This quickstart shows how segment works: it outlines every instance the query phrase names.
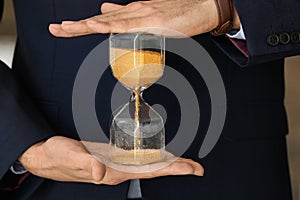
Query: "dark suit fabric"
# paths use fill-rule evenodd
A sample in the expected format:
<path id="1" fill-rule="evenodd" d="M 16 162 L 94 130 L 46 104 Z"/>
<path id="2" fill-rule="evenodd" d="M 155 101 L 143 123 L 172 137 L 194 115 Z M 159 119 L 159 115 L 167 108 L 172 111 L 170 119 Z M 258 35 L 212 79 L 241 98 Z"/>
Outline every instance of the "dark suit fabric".
<path id="1" fill-rule="evenodd" d="M 1 21 L 4 7 L 4 2 L 2 1 L 0 1 L 0 23 Z"/>
<path id="2" fill-rule="evenodd" d="M 55 133 L 44 119 L 44 117 L 32 102 L 32 101 L 27 95 L 22 86 L 21 88 L 21 83 L 16 80 L 11 71 L 4 63 L 0 62 L 1 77 L 0 81 L 1 85 L 0 96 L 1 94 L 1 118 L 0 122 L 1 132 L 1 140 L 0 138 L 1 146 L 4 151 L 1 151 L 0 156 L 7 159 L 1 161 L 0 166 L 0 176 L 2 177 L 9 168 L 9 164 L 10 165 L 15 162 L 16 159 L 12 157 L 19 157 L 24 150 L 40 140 L 42 140 L 51 136 Z M 9 151 L 10 156 L 8 157 L 6 156 Z M 28 132 L 32 133 L 29 135 L 25 134 Z M 22 138 L 22 142 L 20 142 L 20 138 Z"/>
<path id="3" fill-rule="evenodd" d="M 300 31 L 299 22 L 293 19 L 300 15 L 292 12 L 289 21 L 293 21 L 293 25 L 285 26 L 264 17 L 263 6 L 272 5 L 273 1 L 268 0 L 258 6 L 251 1 L 234 1 L 243 21 L 249 49 L 249 59 L 243 57 L 225 37 L 214 38 L 208 34 L 194 37 L 207 51 L 215 61 L 222 76 L 226 90 L 228 111 L 224 128 L 221 137 L 212 152 L 201 160 L 197 156 L 209 123 L 210 112 L 210 100 L 207 88 L 201 76 L 196 74 L 191 65 L 179 56 L 167 53 L 166 64 L 177 70 L 186 77 L 196 92 L 201 110 L 200 128 L 194 141 L 183 156 L 200 162 L 206 168 L 204 177 L 185 176 L 179 177 L 163 177 L 141 181 L 143 199 L 170 199 L 241 200 L 267 200 L 290 200 L 291 196 L 285 136 L 288 131 L 284 104 L 284 71 L 282 58 L 288 55 L 296 55 L 300 48 L 299 44 L 284 45 L 272 47 L 265 43 L 270 31 L 260 27 L 265 24 L 253 24 L 254 17 L 244 13 L 247 7 L 252 10 L 252 14 L 258 13 L 277 32 L 289 31 L 293 29 Z M 40 1 L 36 0 L 26 1 L 14 0 L 18 35 L 12 71 L 1 66 L 1 82 L 17 80 L 23 88 L 8 88 L 7 84 L 0 84 L 1 101 L 0 108 L 15 91 L 21 91 L 16 101 L 10 101 L 10 106 L 1 109 L 0 135 L 1 147 L 1 158 L 0 171 L 2 176 L 23 151 L 34 143 L 49 137 L 55 134 L 78 139 L 72 115 L 72 90 L 77 71 L 84 59 L 93 48 L 108 37 L 108 35 L 92 35 L 69 39 L 52 37 L 48 31 L 48 24 L 68 20 L 76 20 L 98 14 L 101 1 L 66 0 L 60 1 L 48 0 Z M 17 190 L 9 193 L 11 199 L 47 199 L 51 200 L 70 199 L 108 199 L 117 200 L 126 199 L 129 182 L 114 186 L 109 186 L 78 183 L 62 183 L 37 177 L 30 175 Z M 176 101 L 168 95 L 165 88 L 154 85 L 145 92 L 145 100 L 151 104 L 161 103 L 168 112 L 168 120 L 166 124 L 166 139 L 168 143 L 177 131 L 176 123 L 180 117 Z M 104 131 L 109 132 L 109 123 L 111 115 L 110 104 L 111 93 L 116 80 L 112 77 L 110 69 L 107 69 L 98 86 L 96 97 L 96 109 L 100 116 L 99 121 Z M 298 5 L 297 0 L 287 0 L 287 6 Z M 21 135 L 18 131 L 18 127 L 22 129 L 27 128 Z M 284 14 L 285 10 L 274 8 L 279 13 Z M 18 148 L 12 148 L 9 143 L 18 144 Z M 26 110 L 17 109 L 21 103 Z M 20 113 L 21 117 L 14 121 L 14 117 Z M 166 44 L 177 40 L 169 39 Z M 264 38 L 256 41 L 258 35 Z M 29 119 L 21 116 L 26 113 Z M 11 125 L 3 124 L 2 119 Z M 254 29 L 262 32 L 255 33 Z M 27 96 L 29 100 L 22 100 Z"/>
<path id="4" fill-rule="evenodd" d="M 299 38 L 296 43 L 292 42 L 291 35 L 294 31 L 299 36 L 300 25 L 298 21 L 299 15 L 300 2 L 296 0 L 279 1 L 269 0 L 262 3 L 256 2 L 249 0 L 244 1 L 238 0 L 232 0 L 236 8 L 243 26 L 244 32 L 247 39 L 247 44 L 249 55 L 248 59 L 244 56 L 226 40 L 217 38 L 219 47 L 224 50 L 227 55 L 235 54 L 235 62 L 242 66 L 247 66 L 262 63 L 278 58 L 283 58 L 289 56 L 297 55 L 300 53 L 299 44 Z M 269 36 L 275 34 L 279 41 L 274 46 L 269 44 L 267 41 Z M 286 33 L 290 36 L 288 44 L 283 44 L 279 37 Z"/>

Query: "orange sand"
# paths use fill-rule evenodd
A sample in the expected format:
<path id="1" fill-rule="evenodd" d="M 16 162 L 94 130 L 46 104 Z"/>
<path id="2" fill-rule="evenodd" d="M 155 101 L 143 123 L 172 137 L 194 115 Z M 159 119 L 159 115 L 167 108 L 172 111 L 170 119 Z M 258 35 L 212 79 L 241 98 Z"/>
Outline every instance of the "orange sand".
<path id="1" fill-rule="evenodd" d="M 111 52 L 111 65 L 114 76 L 126 87 L 131 89 L 135 89 L 141 87 L 148 87 L 154 83 L 162 76 L 164 67 L 164 55 L 158 52 L 143 50 L 135 50 L 137 51 L 126 49 L 112 48 L 110 54 Z"/>

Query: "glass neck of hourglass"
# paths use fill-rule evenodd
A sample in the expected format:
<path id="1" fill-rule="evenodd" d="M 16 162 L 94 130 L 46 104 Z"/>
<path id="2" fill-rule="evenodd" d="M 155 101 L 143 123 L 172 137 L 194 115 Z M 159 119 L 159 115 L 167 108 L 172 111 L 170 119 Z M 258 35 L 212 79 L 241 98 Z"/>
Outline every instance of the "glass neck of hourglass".
<path id="1" fill-rule="evenodd" d="M 141 89 L 135 89 L 137 90 L 132 90 L 131 99 L 129 100 L 133 101 L 137 100 L 138 98 L 138 100 L 143 102 L 144 101 L 143 96 L 143 91 L 145 90 Z"/>

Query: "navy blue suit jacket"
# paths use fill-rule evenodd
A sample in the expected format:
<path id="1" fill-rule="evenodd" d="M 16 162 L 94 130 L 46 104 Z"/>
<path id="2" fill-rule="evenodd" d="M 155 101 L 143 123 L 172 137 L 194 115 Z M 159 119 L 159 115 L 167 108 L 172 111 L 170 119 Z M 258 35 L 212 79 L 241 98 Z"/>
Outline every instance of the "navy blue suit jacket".
<path id="1" fill-rule="evenodd" d="M 298 0 L 275 1 L 269 0 L 260 2 L 234 0 L 246 34 L 249 56 L 245 57 L 226 37 L 215 37 L 205 34 L 194 37 L 209 53 L 217 65 L 225 84 L 228 110 L 225 125 L 219 142 L 210 154 L 202 159 L 198 159 L 198 153 L 209 122 L 210 110 L 210 101 L 208 91 L 201 77 L 192 75 L 194 71 L 187 61 L 170 53 L 167 54 L 166 64 L 174 68 L 186 77 L 196 92 L 201 110 L 200 128 L 194 141 L 183 156 L 199 161 L 205 168 L 205 177 L 184 176 L 180 177 L 163 177 L 141 181 L 142 192 L 145 199 L 263 199 L 290 199 L 290 190 L 285 141 L 285 135 L 288 131 L 284 102 L 284 57 L 300 54 L 300 43 L 294 35 L 287 44 L 279 43 L 271 46 L 268 42 L 273 34 L 279 38 L 282 33 L 300 33 L 299 11 L 300 5 Z M 75 78 L 82 61 L 95 46 L 108 37 L 107 35 L 92 35 L 69 39 L 53 37 L 48 30 L 48 24 L 68 20 L 76 20 L 98 14 L 101 1 L 95 0 L 84 1 L 80 0 L 34 0 L 26 1 L 14 0 L 18 36 L 12 70 L 0 65 L 0 145 L 0 177 L 5 177 L 14 161 L 31 145 L 54 135 L 59 135 L 78 139 L 72 115 L 72 90 Z M 45 179 L 30 175 L 17 190 L 5 193 L 16 199 L 126 199 L 128 182 L 113 186 L 97 185 L 77 183 L 63 183 Z M 180 118 L 177 101 L 173 101 L 164 88 L 153 85 L 145 95 L 147 102 L 161 104 L 166 108 L 168 115 L 166 139 L 170 141 L 175 135 Z M 110 99 L 113 86 L 116 82 L 108 68 L 99 84 L 96 96 L 96 111 L 101 114 L 99 121 L 103 129 L 108 133 L 111 114 Z M 130 2 L 115 0 L 114 2 L 126 4 Z"/>

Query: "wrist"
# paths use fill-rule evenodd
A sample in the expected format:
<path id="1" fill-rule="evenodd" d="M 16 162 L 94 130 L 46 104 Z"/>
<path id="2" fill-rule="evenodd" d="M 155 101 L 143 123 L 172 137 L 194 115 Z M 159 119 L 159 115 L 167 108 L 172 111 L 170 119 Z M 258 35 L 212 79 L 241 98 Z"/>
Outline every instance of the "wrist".
<path id="1" fill-rule="evenodd" d="M 216 0 L 210 0 L 209 2 L 208 0 L 209 4 L 207 7 L 208 7 L 210 11 L 209 26 L 210 30 L 213 30 L 217 28 L 219 24 L 219 14 L 217 5 L 215 1 Z"/>
<path id="2" fill-rule="evenodd" d="M 16 161 L 10 168 L 10 169 L 13 173 L 18 175 L 22 174 L 27 173 L 27 171 L 19 161 Z"/>
<path id="3" fill-rule="evenodd" d="M 39 162 L 37 157 L 41 157 L 43 153 L 43 149 L 42 145 L 46 142 L 44 141 L 42 141 L 35 144 L 30 147 L 18 158 L 18 162 L 20 162 L 24 168 L 30 171 L 35 170 L 31 168 L 33 167 L 31 166 L 36 166 L 36 163 L 40 163 Z"/>
<path id="4" fill-rule="evenodd" d="M 233 27 L 231 28 L 238 30 L 240 29 L 240 23 L 241 25 L 240 20 L 240 19 L 237 12 L 236 8 L 233 6 L 233 12 L 234 10 L 233 17 Z"/>
<path id="5" fill-rule="evenodd" d="M 237 12 L 235 10 L 234 12 L 234 7 L 232 3 L 232 0 L 213 0 L 217 9 L 216 8 L 217 12 L 218 18 L 217 16 L 218 22 L 217 27 L 210 31 L 210 32 L 212 35 L 217 36 L 224 35 L 232 30 L 234 18 L 236 18 L 235 14 L 235 12 L 237 16 Z M 237 21 L 234 22 L 237 23 L 237 27 L 239 22 Z"/>

